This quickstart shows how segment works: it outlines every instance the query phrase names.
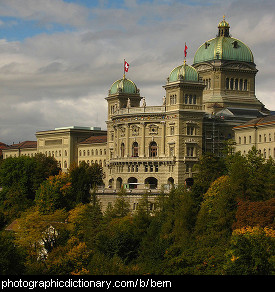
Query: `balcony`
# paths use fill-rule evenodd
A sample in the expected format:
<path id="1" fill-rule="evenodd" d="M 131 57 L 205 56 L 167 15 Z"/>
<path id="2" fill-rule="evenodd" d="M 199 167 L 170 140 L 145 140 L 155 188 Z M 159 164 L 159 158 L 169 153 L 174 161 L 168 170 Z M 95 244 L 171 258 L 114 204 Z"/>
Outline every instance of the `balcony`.
<path id="1" fill-rule="evenodd" d="M 119 157 L 110 159 L 109 163 L 111 164 L 116 163 L 152 163 L 157 162 L 155 163 L 162 162 L 167 162 L 174 163 L 176 159 L 176 157 L 175 156 L 165 157 L 161 157 L 157 156 L 155 157 Z"/>
<path id="2" fill-rule="evenodd" d="M 130 114 L 147 113 L 164 113 L 165 111 L 165 106 L 148 106 L 146 107 L 141 107 L 123 108 L 118 110 L 111 116 L 121 115 Z"/>
<path id="3" fill-rule="evenodd" d="M 199 160 L 199 158 L 197 157 L 191 156 L 188 156 L 184 157 L 184 162 L 195 162 Z"/>

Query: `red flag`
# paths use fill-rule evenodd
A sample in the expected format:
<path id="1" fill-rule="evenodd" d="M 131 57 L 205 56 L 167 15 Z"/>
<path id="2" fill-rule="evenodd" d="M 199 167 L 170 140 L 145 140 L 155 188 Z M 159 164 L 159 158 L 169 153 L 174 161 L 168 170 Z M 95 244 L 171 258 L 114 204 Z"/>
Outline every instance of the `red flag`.
<path id="1" fill-rule="evenodd" d="M 128 72 L 129 66 L 129 65 L 125 60 L 124 63 L 124 68 L 125 72 Z"/>
<path id="2" fill-rule="evenodd" d="M 187 50 L 188 48 L 185 43 L 185 51 L 184 49 L 185 58 L 187 55 Z"/>

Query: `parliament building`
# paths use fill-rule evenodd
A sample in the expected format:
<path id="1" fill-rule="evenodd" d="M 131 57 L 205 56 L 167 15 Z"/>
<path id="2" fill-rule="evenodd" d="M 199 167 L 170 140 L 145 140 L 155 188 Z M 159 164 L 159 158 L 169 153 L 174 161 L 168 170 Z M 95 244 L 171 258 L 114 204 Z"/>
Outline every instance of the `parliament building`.
<path id="1" fill-rule="evenodd" d="M 192 184 L 193 176 L 193 167 L 203 152 L 211 152 L 221 156 L 221 150 L 226 140 L 235 138 L 234 129 L 252 119 L 264 118 L 270 113 L 256 97 L 255 92 L 255 79 L 257 71 L 252 52 L 248 46 L 241 41 L 231 36 L 229 23 L 223 19 L 218 25 L 218 32 L 215 37 L 204 42 L 196 51 L 192 65 L 185 62 L 171 70 L 164 85 L 165 95 L 157 106 L 148 106 L 135 82 L 123 76 L 111 85 L 106 99 L 108 106 L 106 126 L 106 131 L 96 128 L 70 127 L 56 129 L 48 131 L 41 131 L 36 133 L 37 141 L 12 145 L 3 151 L 4 158 L 11 156 L 26 155 L 32 156 L 36 153 L 43 153 L 48 156 L 54 156 L 64 171 L 73 163 L 84 161 L 90 164 L 95 163 L 102 165 L 104 173 L 104 193 L 113 192 L 123 187 L 134 193 L 140 190 L 148 189 L 152 192 L 158 192 L 162 189 L 167 190 L 173 185 L 186 184 Z"/>

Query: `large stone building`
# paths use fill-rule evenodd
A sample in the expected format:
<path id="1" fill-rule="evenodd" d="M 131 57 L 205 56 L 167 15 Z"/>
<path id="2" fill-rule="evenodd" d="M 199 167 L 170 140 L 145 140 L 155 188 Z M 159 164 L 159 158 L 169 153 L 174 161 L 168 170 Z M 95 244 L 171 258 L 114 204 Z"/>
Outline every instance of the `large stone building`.
<path id="1" fill-rule="evenodd" d="M 253 146 L 262 154 L 265 159 L 271 158 L 275 159 L 275 115 L 270 115 L 268 116 L 251 120 L 239 126 L 234 127 L 236 147 L 236 151 L 240 151 L 245 156 Z"/>
<path id="2" fill-rule="evenodd" d="M 107 123 L 107 132 L 97 128 L 83 128 L 71 127 L 39 132 L 36 133 L 37 139 L 36 151 L 55 157 L 64 171 L 73 163 L 84 161 L 88 163 L 98 163 L 103 165 L 105 192 L 117 190 L 123 186 L 132 190 L 144 190 L 145 188 L 159 192 L 161 188 L 168 189 L 174 184 L 192 183 L 192 168 L 203 152 L 210 151 L 219 154 L 224 141 L 228 139 L 234 139 L 234 128 L 254 118 L 261 118 L 267 116 L 268 111 L 255 95 L 255 78 L 257 71 L 252 52 L 244 43 L 230 35 L 228 22 L 223 19 L 218 26 L 218 33 L 216 37 L 203 43 L 195 53 L 193 65 L 188 65 L 185 61 L 171 71 L 164 86 L 165 95 L 158 106 L 147 106 L 145 100 L 134 82 L 124 76 L 112 84 L 106 98 L 108 104 Z M 34 154 L 29 150 L 18 152 L 13 148 L 3 150 L 4 158 L 17 153 L 23 155 Z"/>

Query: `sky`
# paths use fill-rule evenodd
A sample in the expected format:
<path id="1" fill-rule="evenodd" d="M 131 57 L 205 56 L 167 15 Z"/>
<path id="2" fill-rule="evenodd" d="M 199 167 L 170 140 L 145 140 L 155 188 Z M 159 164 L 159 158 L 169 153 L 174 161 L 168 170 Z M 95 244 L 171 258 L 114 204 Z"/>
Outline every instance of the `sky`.
<path id="1" fill-rule="evenodd" d="M 123 59 L 131 65 L 125 76 L 135 82 L 142 96 L 146 98 L 147 105 L 161 105 L 165 92 L 162 86 L 173 69 L 183 63 L 185 41 L 188 47 L 187 56 L 187 64 L 192 65 L 195 53 L 199 46 L 216 35 L 218 31 L 217 27 L 223 16 L 229 22 L 231 35 L 245 43 L 252 50 L 258 71 L 256 78 L 256 96 L 269 110 L 275 110 L 275 56 L 274 52 L 275 38 L 274 28 L 275 22 L 275 0 L 195 0 L 113 0 L 0 0 L 0 141 L 9 144 L 30 140 L 36 140 L 35 132 L 69 126 L 101 127 L 106 130 L 107 104 L 105 99 L 112 84 L 123 76 Z"/>

